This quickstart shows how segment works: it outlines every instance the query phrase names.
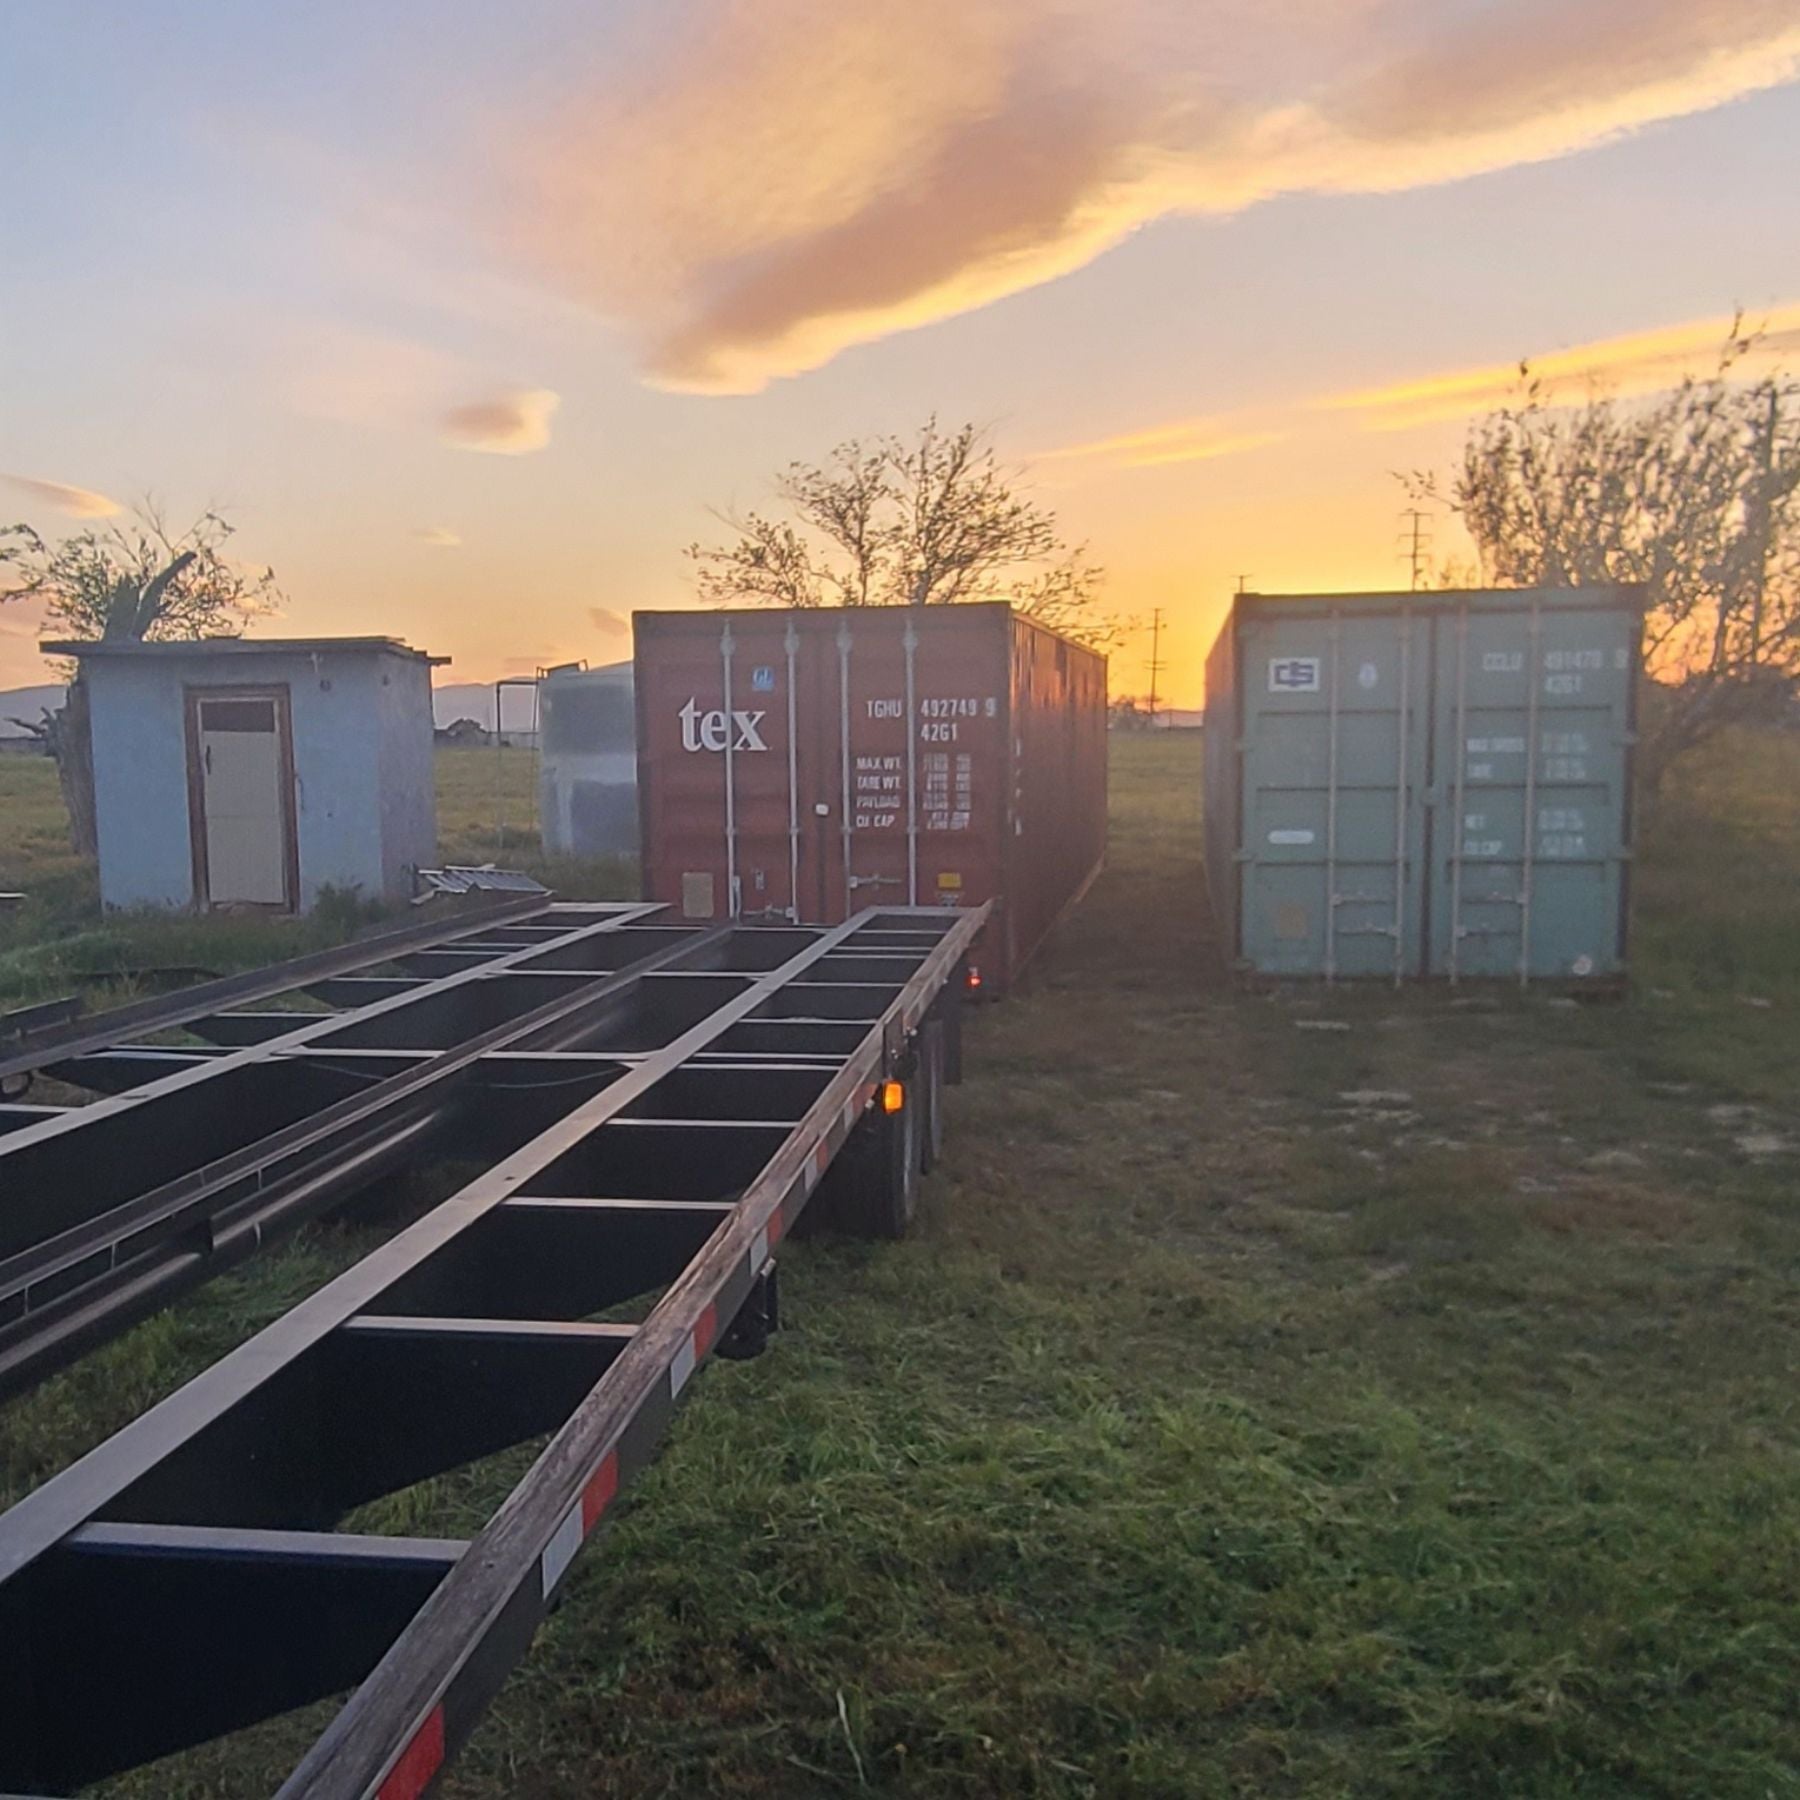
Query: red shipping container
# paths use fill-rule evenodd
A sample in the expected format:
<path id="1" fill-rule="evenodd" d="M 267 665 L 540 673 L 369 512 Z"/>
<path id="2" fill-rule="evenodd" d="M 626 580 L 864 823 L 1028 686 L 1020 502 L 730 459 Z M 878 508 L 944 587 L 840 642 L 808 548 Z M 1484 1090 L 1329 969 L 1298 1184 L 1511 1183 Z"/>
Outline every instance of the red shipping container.
<path id="1" fill-rule="evenodd" d="M 983 943 L 983 976 L 1002 989 L 1100 870 L 1106 837 L 1106 658 L 996 603 L 929 607 L 634 613 L 643 893 L 697 919 L 769 912 L 829 924 L 874 907 L 998 904 Z"/>

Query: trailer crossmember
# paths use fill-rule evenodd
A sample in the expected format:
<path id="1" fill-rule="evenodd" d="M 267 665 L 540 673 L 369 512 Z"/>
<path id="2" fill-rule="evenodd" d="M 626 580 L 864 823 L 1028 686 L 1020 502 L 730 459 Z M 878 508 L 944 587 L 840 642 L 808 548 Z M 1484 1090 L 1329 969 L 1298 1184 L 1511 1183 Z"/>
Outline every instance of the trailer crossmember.
<path id="1" fill-rule="evenodd" d="M 59 1794 L 331 1694 L 355 1690 L 278 1791 L 287 1799 L 398 1800 L 424 1794 L 528 1646 L 575 1558 L 629 1480 L 648 1463 L 695 1371 L 726 1342 L 753 1350 L 775 1321 L 773 1254 L 809 1203 L 847 1227 L 892 1236 L 904 1227 L 941 1123 L 941 1085 L 955 1065 L 962 977 L 986 910 L 881 910 L 831 929 L 737 924 L 708 934 L 710 967 L 636 974 L 623 1006 L 576 1046 L 516 1043 L 475 1056 L 466 1078 L 485 1106 L 514 1093 L 558 1097 L 559 1113 L 466 1186 L 0 1517 L 0 1640 L 13 1647 L 0 1743 L 0 1790 Z M 381 1536 L 358 1528 L 359 1508 L 476 1460 L 548 1436 L 530 1468 L 473 1540 Z M 383 1060 L 384 1045 L 308 1046 L 301 1053 Z M 120 1702 L 92 1707 L 97 1685 Z"/>

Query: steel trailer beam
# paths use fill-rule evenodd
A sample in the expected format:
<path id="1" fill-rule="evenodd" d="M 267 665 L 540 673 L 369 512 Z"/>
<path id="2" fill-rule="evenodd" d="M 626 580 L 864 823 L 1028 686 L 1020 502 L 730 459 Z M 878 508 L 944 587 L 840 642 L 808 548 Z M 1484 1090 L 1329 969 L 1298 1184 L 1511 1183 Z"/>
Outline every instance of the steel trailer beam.
<path id="1" fill-rule="evenodd" d="M 0 1396 L 16 1391 L 194 1285 L 252 1253 L 268 1235 L 333 1205 L 418 1153 L 452 1116 L 445 1110 L 458 1078 L 487 1050 L 519 1044 L 574 1044 L 639 971 L 707 953 L 707 933 L 647 924 L 662 907 L 563 908 L 553 934 L 514 948 L 494 942 L 484 962 L 349 1013 L 284 1015 L 296 1028 L 220 1056 L 131 1049 L 95 1053 L 101 1084 L 133 1058 L 153 1077 L 100 1101 L 17 1122 L 0 1137 Z M 345 1070 L 328 1054 L 340 1038 L 398 1039 L 408 1053 L 380 1070 Z M 79 1081 L 87 1059 L 53 1065 Z M 610 968 L 574 971 L 557 966 L 571 958 Z M 549 978 L 536 980 L 541 959 L 553 965 Z"/>
<path id="2" fill-rule="evenodd" d="M 65 1016 L 52 1027 L 19 1032 L 16 1044 L 0 1033 L 0 1079 L 36 1071 L 51 1062 L 114 1046 L 156 1031 L 178 1027 L 206 1014 L 302 988 L 313 982 L 383 964 L 411 951 L 431 948 L 535 917 L 550 910 L 546 900 L 533 896 L 391 928 L 300 957 L 191 986 L 170 995 L 127 1004 L 95 1015 Z"/>
<path id="3" fill-rule="evenodd" d="M 893 910 L 828 930 L 737 926 L 724 951 L 739 973 L 652 972 L 591 1049 L 491 1053 L 470 1074 L 488 1087 L 573 1080 L 564 1114 L 460 1191 L 0 1517 L 0 1641 L 15 1647 L 0 1747 L 0 1787 L 42 1795 L 64 1791 L 356 1683 L 355 1692 L 279 1791 L 285 1800 L 401 1800 L 423 1794 L 527 1647 L 577 1553 L 623 1484 L 651 1459 L 679 1395 L 737 1318 L 760 1334 L 773 1320 L 772 1254 L 848 1144 L 876 1144 L 911 1191 L 921 1147 L 917 1126 L 982 909 L 969 913 Z M 361 1504 L 548 1431 L 554 1436 L 487 1525 L 468 1544 L 363 1539 L 341 1529 Z M 291 1655 L 283 1612 L 300 1570 L 318 1570 L 318 1586 L 299 1601 Z M 647 1296 L 652 1304 L 634 1324 L 594 1317 Z M 90 1703 L 96 1689 L 150 1697 L 116 1709 Z M 778 1023 L 790 1040 L 771 1053 L 758 1033 Z"/>

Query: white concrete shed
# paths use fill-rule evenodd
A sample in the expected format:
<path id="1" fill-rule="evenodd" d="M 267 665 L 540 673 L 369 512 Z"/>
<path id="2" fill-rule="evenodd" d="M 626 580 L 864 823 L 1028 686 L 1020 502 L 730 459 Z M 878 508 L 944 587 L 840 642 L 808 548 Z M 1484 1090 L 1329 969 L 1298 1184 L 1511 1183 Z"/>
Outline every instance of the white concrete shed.
<path id="1" fill-rule="evenodd" d="M 413 869 L 437 862 L 430 669 L 439 659 L 383 636 L 309 639 L 221 639 L 192 642 L 59 642 L 42 645 L 47 654 L 77 657 L 89 691 L 101 897 L 108 907 L 309 911 L 325 887 L 357 890 L 366 898 L 404 899 L 413 892 Z"/>

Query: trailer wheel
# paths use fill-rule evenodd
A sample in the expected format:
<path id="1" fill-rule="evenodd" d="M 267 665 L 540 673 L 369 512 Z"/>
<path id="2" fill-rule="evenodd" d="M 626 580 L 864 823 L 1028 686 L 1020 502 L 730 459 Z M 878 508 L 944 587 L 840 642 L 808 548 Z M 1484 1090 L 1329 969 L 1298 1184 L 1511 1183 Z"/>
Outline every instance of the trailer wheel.
<path id="1" fill-rule="evenodd" d="M 919 1165 L 922 1176 L 930 1174 L 941 1157 L 944 1137 L 944 1101 L 946 1056 L 946 1029 L 943 1021 L 935 1018 L 927 1021 L 921 1029 L 918 1041 L 918 1080 L 920 1117 L 918 1123 Z"/>
<path id="2" fill-rule="evenodd" d="M 917 1070 L 899 1085 L 903 1102 L 897 1111 L 885 1111 L 880 1100 L 864 1115 L 839 1152 L 814 1198 L 813 1208 L 823 1202 L 821 1224 L 857 1239 L 896 1240 L 905 1235 L 916 1213 L 919 1181 L 920 1129 L 919 1079 Z"/>

